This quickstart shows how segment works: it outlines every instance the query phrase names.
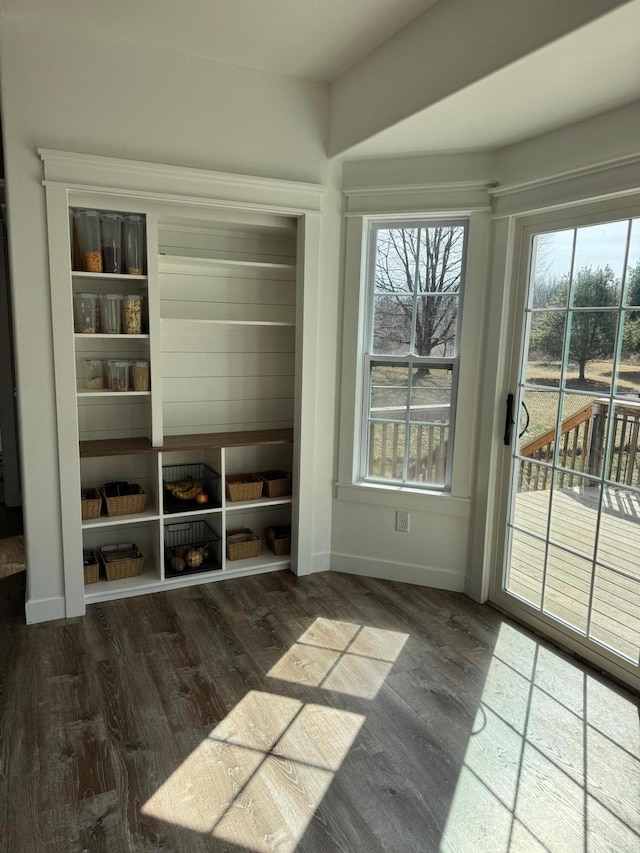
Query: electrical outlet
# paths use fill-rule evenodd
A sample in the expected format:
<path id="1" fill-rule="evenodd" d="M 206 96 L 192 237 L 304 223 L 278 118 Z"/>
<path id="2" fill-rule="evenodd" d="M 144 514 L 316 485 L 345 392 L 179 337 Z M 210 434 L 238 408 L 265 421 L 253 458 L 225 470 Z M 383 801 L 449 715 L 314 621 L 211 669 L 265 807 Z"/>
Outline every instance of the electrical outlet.
<path id="1" fill-rule="evenodd" d="M 396 531 L 409 533 L 409 522 L 410 516 L 408 511 L 396 511 Z"/>

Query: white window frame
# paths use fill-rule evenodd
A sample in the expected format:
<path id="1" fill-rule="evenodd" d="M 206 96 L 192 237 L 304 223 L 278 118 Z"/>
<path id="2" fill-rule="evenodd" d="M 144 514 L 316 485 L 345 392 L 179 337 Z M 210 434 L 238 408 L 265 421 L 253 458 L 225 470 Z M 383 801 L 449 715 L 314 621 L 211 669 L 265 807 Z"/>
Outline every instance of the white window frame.
<path id="1" fill-rule="evenodd" d="M 359 354 L 360 358 L 362 382 L 362 405 L 359 413 L 360 427 L 357 431 L 359 448 L 356 454 L 358 460 L 357 483 L 377 486 L 398 487 L 426 492 L 451 493 L 454 446 L 456 433 L 456 419 L 460 357 L 460 346 L 469 242 L 470 220 L 468 216 L 438 216 L 425 214 L 420 216 L 369 218 L 363 234 L 365 258 L 362 286 L 364 294 L 361 304 L 364 314 L 362 327 L 364 332 Z M 454 353 L 451 357 L 410 355 L 404 356 L 378 355 L 372 352 L 373 346 L 375 281 L 377 234 L 381 229 L 421 228 L 447 227 L 461 227 L 463 231 L 463 247 L 461 265 Z M 378 421 L 371 417 L 371 364 L 385 364 L 407 366 L 409 373 L 408 401 L 410 400 L 412 367 L 421 364 L 437 368 L 448 368 L 451 372 L 451 390 L 447 448 L 444 483 L 422 482 L 407 479 L 408 467 L 409 441 L 405 441 L 401 479 L 375 477 L 368 473 L 370 425 Z M 406 437 L 410 436 L 411 410 L 407 405 L 405 417 L 397 421 L 385 420 L 385 423 L 404 423 Z M 413 293 L 412 341 L 414 336 L 418 293 Z"/>

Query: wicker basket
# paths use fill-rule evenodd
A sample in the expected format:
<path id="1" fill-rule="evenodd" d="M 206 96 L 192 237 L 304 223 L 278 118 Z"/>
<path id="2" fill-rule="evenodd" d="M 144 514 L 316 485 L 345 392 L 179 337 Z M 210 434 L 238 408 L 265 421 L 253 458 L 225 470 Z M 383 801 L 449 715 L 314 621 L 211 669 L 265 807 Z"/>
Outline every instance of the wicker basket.
<path id="1" fill-rule="evenodd" d="M 229 561 L 239 560 L 256 557 L 260 554 L 262 543 L 262 538 L 247 528 L 231 530 L 227 532 L 227 540 L 226 545 L 227 557 Z"/>
<path id="2" fill-rule="evenodd" d="M 225 476 L 225 483 L 227 499 L 233 502 L 238 501 L 246 501 L 258 499 L 262 496 L 263 486 L 263 481 L 256 474 L 250 473 L 242 473 Z"/>
<path id="3" fill-rule="evenodd" d="M 127 543 L 108 546 L 98 549 L 98 558 L 103 567 L 107 580 L 111 581 L 138 576 L 142 573 L 144 559 L 140 551 L 134 544 Z"/>
<path id="4" fill-rule="evenodd" d="M 265 528 L 265 538 L 268 546 L 273 553 L 277 556 L 289 555 L 291 552 L 291 525 L 275 526 Z"/>
<path id="5" fill-rule="evenodd" d="M 134 484 L 135 488 L 140 489 L 136 494 L 108 497 L 103 488 L 100 492 L 105 502 L 108 516 L 118 516 L 138 513 L 143 511 L 146 503 L 146 495 L 142 489 Z"/>
<path id="6" fill-rule="evenodd" d="M 274 470 L 276 471 L 259 472 L 257 476 L 262 480 L 264 494 L 271 498 L 275 498 L 290 495 L 292 492 L 292 483 L 291 474 L 283 470 Z"/>
<path id="7" fill-rule="evenodd" d="M 102 506 L 102 499 L 97 489 L 93 488 L 82 489 L 81 495 L 82 515 L 82 520 L 96 519 L 100 517 Z"/>
<path id="8" fill-rule="evenodd" d="M 91 549 L 83 551 L 83 560 L 84 582 L 85 585 L 98 582 L 99 578 L 99 564 L 95 552 Z"/>

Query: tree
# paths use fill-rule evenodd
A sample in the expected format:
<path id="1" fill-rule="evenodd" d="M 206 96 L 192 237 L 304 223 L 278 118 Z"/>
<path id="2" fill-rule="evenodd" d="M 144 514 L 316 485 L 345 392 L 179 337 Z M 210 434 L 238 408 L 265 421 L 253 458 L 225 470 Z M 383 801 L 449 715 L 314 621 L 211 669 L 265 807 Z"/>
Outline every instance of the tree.
<path id="1" fill-rule="evenodd" d="M 629 267 L 627 274 L 627 295 L 626 304 L 633 306 L 640 306 L 640 259 L 633 267 Z"/>
<path id="2" fill-rule="evenodd" d="M 568 360 L 578 366 L 580 380 L 585 381 L 585 369 L 588 362 L 598 358 L 612 358 L 615 338 L 617 317 L 615 311 L 606 311 L 618 304 L 619 283 L 615 279 L 612 269 L 608 266 L 594 270 L 590 267 L 584 267 L 575 276 L 573 287 L 573 299 L 569 315 L 570 319 Z M 563 358 L 566 309 L 570 285 L 569 278 L 561 279 L 549 303 L 549 308 L 556 309 L 538 315 L 531 333 L 530 350 L 544 353 L 554 359 Z M 581 311 L 580 308 L 602 308 L 602 311 Z"/>
<path id="3" fill-rule="evenodd" d="M 381 354 L 413 354 L 425 356 L 435 354 L 446 357 L 454 352 L 459 294 L 462 272 L 464 233 L 462 226 L 445 226 L 379 229 L 376 248 L 375 271 L 374 352 Z M 415 335 L 412 348 L 411 334 L 415 301 Z"/>

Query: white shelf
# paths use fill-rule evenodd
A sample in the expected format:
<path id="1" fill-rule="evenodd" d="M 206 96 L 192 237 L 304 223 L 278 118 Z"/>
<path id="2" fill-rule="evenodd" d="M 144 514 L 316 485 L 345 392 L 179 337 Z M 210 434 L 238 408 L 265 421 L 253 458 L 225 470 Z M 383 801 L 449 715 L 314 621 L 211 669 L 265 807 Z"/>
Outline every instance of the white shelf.
<path id="1" fill-rule="evenodd" d="M 111 581 L 101 580 L 94 584 L 85 585 L 85 599 L 87 603 L 109 600 L 132 595 L 136 595 L 155 590 L 155 588 L 164 588 L 159 578 L 158 573 L 151 568 L 143 570 L 142 575 Z"/>
<path id="2" fill-rule="evenodd" d="M 171 524 L 172 520 L 175 519 L 187 520 L 194 516 L 198 518 L 209 515 L 221 513 L 223 508 L 219 506 L 200 509 L 193 509 L 183 512 L 163 513 L 163 521 L 164 525 Z"/>
<path id="3" fill-rule="evenodd" d="M 94 333 L 74 333 L 74 338 L 77 340 L 115 340 L 119 341 L 128 340 L 149 340 L 149 334 L 116 334 Z"/>
<path id="4" fill-rule="evenodd" d="M 270 570 L 290 567 L 291 558 L 289 554 L 280 556 L 275 556 L 267 547 L 263 539 L 262 552 L 258 557 L 240 560 L 230 561 L 227 559 L 222 574 L 227 577 L 244 573 L 253 573 L 256 569 Z"/>
<path id="5" fill-rule="evenodd" d="M 97 389 L 93 390 L 83 389 L 78 389 L 77 394 L 78 397 L 114 397 L 123 398 L 135 396 L 150 396 L 151 391 L 114 391 L 107 389 Z"/>
<path id="6" fill-rule="evenodd" d="M 83 520 L 82 525 L 83 530 L 105 528 L 158 520 L 160 516 L 155 508 L 151 508 L 140 513 L 116 516 L 101 516 L 96 519 L 91 519 Z"/>
<path id="7" fill-rule="evenodd" d="M 272 555 L 272 559 L 263 559 L 236 561 L 232 563 L 227 562 L 227 569 L 191 574 L 182 577 L 160 580 L 153 570 L 145 571 L 138 578 L 128 578 L 117 581 L 100 581 L 95 584 L 85 585 L 85 603 L 90 604 L 164 591 L 251 575 L 285 570 L 290 568 L 290 556 L 278 557 Z M 228 566 L 235 566 L 231 570 Z"/>
<path id="8" fill-rule="evenodd" d="M 181 256 L 161 254 L 159 258 L 160 271 L 163 272 L 165 267 L 191 266 L 212 267 L 226 266 L 234 268 L 249 268 L 271 270 L 295 271 L 296 267 L 296 263 L 274 263 L 249 260 L 239 260 L 212 258 L 206 258 L 195 256 Z"/>
<path id="9" fill-rule="evenodd" d="M 160 319 L 163 324 L 174 323 L 183 323 L 191 325 L 195 324 L 202 325 L 227 325 L 250 326 L 290 327 L 291 328 L 295 327 L 295 322 L 268 321 L 227 319 L 173 318 L 164 317 Z"/>
<path id="10" fill-rule="evenodd" d="M 293 503 L 290 495 L 277 498 L 261 498 L 249 501 L 239 501 L 235 502 L 227 500 L 225 504 L 225 509 L 227 512 L 232 511 L 245 511 L 248 509 L 259 509 L 264 507 L 268 507 L 285 505 Z"/>
<path id="11" fill-rule="evenodd" d="M 118 281 L 147 282 L 147 276 L 143 275 L 116 274 L 112 273 L 100 272 L 101 273 L 80 271 L 75 270 L 71 272 L 74 279 L 99 280 L 103 280 L 105 279 Z"/>

